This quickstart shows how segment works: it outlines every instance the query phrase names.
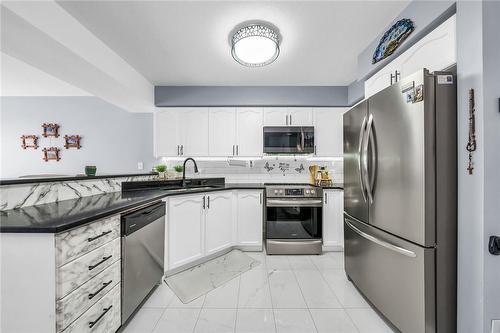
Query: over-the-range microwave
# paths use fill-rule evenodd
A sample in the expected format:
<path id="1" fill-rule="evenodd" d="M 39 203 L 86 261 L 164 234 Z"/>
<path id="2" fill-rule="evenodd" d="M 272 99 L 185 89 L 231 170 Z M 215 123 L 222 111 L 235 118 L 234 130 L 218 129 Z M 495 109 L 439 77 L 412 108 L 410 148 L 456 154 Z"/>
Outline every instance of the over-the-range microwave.
<path id="1" fill-rule="evenodd" d="M 263 129 L 263 152 L 266 154 L 314 154 L 314 126 L 265 126 Z"/>

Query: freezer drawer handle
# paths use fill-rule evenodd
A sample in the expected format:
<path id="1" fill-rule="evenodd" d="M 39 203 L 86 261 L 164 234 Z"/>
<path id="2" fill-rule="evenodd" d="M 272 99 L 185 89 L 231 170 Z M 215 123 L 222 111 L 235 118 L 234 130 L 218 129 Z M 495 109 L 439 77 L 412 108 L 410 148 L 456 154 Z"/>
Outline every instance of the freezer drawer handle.
<path id="1" fill-rule="evenodd" d="M 345 221 L 348 226 L 359 235 L 366 239 L 384 247 L 388 249 L 406 256 L 414 258 L 417 257 L 415 253 L 411 251 L 395 245 L 389 243 L 385 241 L 379 239 L 360 230 L 353 225 L 348 221 Z"/>

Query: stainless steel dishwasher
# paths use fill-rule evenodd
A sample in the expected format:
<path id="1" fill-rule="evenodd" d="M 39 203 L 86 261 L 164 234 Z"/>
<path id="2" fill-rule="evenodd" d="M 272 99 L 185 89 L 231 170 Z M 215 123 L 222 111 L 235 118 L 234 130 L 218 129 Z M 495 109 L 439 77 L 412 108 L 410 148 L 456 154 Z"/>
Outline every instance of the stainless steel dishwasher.
<path id="1" fill-rule="evenodd" d="M 121 216 L 122 229 L 122 324 L 126 323 L 131 316 L 156 285 L 160 284 L 164 271 L 164 262 L 165 208 L 166 206 L 164 202 L 159 202 L 125 214 Z"/>

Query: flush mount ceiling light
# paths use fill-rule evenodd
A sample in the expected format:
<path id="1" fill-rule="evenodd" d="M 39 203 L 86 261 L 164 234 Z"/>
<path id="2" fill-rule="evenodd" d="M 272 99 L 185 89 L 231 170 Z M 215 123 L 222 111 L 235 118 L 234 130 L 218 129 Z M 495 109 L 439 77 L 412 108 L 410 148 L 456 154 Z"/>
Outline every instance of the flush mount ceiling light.
<path id="1" fill-rule="evenodd" d="M 245 66 L 252 67 L 259 67 L 267 65 L 275 61 L 280 53 L 278 35 L 275 30 L 264 24 L 251 24 L 237 30 L 232 37 L 232 48 L 231 52 L 234 59 L 239 63 Z"/>

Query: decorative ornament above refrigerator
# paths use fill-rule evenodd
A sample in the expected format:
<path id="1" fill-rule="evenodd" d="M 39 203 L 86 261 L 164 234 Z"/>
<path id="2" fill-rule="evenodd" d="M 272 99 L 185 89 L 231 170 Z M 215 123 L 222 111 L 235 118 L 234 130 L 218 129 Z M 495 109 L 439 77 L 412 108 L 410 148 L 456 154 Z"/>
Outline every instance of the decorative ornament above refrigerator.
<path id="1" fill-rule="evenodd" d="M 388 30 L 385 33 L 382 37 L 373 55 L 372 62 L 374 64 L 386 58 L 394 53 L 394 52 L 415 29 L 414 24 L 411 19 L 402 19 L 398 21 Z"/>

